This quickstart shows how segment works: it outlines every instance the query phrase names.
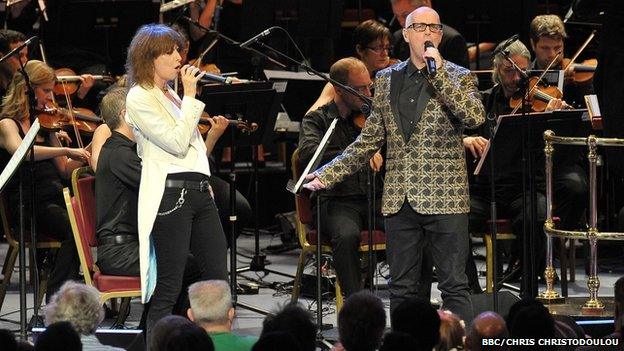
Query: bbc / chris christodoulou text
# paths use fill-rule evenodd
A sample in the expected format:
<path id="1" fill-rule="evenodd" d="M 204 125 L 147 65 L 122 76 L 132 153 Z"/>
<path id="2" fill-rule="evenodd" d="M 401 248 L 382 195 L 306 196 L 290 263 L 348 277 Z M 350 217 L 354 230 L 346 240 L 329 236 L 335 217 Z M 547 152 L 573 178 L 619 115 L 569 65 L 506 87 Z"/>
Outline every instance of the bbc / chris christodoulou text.
<path id="1" fill-rule="evenodd" d="M 482 339 L 482 345 L 485 346 L 619 346 L 620 340 L 615 338 L 596 339 L 572 338 L 564 338 L 560 339 L 550 338 L 539 339 L 523 338 L 503 338 L 497 339 L 491 338 Z"/>

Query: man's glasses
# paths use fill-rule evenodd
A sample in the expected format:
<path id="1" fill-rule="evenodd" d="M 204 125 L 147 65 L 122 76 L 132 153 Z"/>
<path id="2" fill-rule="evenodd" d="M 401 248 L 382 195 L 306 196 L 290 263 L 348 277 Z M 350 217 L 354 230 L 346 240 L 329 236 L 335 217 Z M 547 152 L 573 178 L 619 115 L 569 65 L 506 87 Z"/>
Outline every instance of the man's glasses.
<path id="1" fill-rule="evenodd" d="M 350 85 L 348 86 L 360 93 L 365 93 L 368 91 L 372 91 L 373 87 L 374 87 L 374 83 L 372 83 L 368 85 L 364 85 L 356 86 Z"/>
<path id="2" fill-rule="evenodd" d="M 407 27 L 412 29 L 416 32 L 423 32 L 425 31 L 428 26 L 429 30 L 433 33 L 437 33 L 441 32 L 443 28 L 443 24 L 427 23 L 413 23 Z"/>
<path id="3" fill-rule="evenodd" d="M 384 53 L 383 52 L 383 51 L 387 51 L 389 53 L 393 50 L 393 46 L 385 46 L 371 47 L 367 46 L 366 49 L 368 49 L 378 54 Z"/>

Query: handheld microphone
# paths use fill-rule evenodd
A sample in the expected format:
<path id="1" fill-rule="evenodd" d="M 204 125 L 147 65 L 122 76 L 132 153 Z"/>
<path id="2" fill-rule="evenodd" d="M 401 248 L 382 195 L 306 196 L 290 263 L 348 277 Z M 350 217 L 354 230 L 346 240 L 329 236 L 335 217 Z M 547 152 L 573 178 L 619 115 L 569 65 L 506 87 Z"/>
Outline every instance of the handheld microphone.
<path id="1" fill-rule="evenodd" d="M 492 53 L 492 57 L 493 57 L 503 52 L 514 42 L 519 39 L 519 34 L 516 34 L 511 37 L 500 43 L 495 49 Z"/>
<path id="2" fill-rule="evenodd" d="M 426 62 L 427 70 L 429 75 L 434 75 L 436 72 L 436 64 L 435 59 L 430 57 L 426 57 Z M 435 47 L 431 41 L 426 41 L 424 44 L 425 51 L 429 48 L 435 48 Z"/>
<path id="3" fill-rule="evenodd" d="M 244 42 L 239 45 L 239 47 L 244 48 L 256 42 L 270 34 L 271 31 L 279 27 L 273 26 L 263 31 L 255 36 Z"/>
<path id="4" fill-rule="evenodd" d="M 222 84 L 229 85 L 233 83 L 233 78 L 231 77 L 227 77 L 213 74 L 206 72 L 205 71 L 203 75 L 199 80 L 199 82 L 204 83 L 204 84 L 217 82 Z"/>

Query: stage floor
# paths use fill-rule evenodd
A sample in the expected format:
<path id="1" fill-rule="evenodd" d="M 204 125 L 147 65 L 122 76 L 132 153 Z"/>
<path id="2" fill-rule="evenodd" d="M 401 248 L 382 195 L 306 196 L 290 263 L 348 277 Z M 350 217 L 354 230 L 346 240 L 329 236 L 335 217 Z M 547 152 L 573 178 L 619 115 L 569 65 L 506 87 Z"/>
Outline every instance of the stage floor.
<path id="1" fill-rule="evenodd" d="M 272 273 L 264 277 L 262 273 L 252 272 L 240 273 L 238 279 L 239 283 L 250 283 L 245 277 L 260 281 L 263 285 L 281 288 L 277 290 L 266 287 L 260 287 L 258 295 L 239 295 L 239 301 L 269 311 L 274 311 L 284 304 L 290 301 L 290 291 L 288 283 L 294 279 Z M 0 314 L 0 328 L 19 331 L 19 309 L 18 272 L 16 268 Z M 234 323 L 235 332 L 248 335 L 260 335 L 264 315 L 238 307 L 237 312 L 238 317 Z M 271 263 L 267 268 L 294 276 L 300 251 L 296 249 L 278 254 L 267 254 L 267 258 Z M 588 295 L 582 260 L 577 258 L 576 281 L 569 284 L 569 295 L 579 297 L 571 306 L 580 307 Z M 250 260 L 248 256 L 253 255 L 254 241 L 252 236 L 241 236 L 238 241 L 238 267 L 247 266 Z M 612 302 L 606 306 L 612 306 L 613 284 L 622 274 L 602 272 L 599 276 L 601 283 L 599 296 Z M 142 306 L 136 298 L 132 304 L 131 312 L 126 323 L 127 327 L 132 328 L 137 326 L 142 312 Z M 333 302 L 325 302 L 323 306 L 323 322 L 336 326 L 336 319 L 335 306 Z M 389 306 L 388 291 L 384 287 L 386 283 L 385 279 L 379 277 L 378 282 L 382 288 L 377 289 L 377 293 L 383 300 L 388 314 Z M 276 245 L 281 243 L 280 238 L 262 234 L 259 247 L 264 248 L 270 245 Z M 299 301 L 314 313 L 317 309 L 313 300 L 303 298 Z M 28 293 L 28 319 L 32 314 L 32 293 Z M 0 249 L 0 262 L 3 262 L 6 252 L 6 244 L 1 244 Z M 435 283 L 432 292 L 432 299 L 440 300 L 440 295 Z M 485 271 L 485 262 L 478 260 L 477 267 L 479 271 Z M 110 326 L 114 320 L 106 320 L 101 327 Z M 476 252 L 483 255 L 483 248 L 477 244 Z M 335 336 L 337 333 L 335 329 L 328 331 L 329 336 Z M 572 309 L 557 313 L 574 314 Z M 485 277 L 480 278 L 481 286 L 485 286 Z M 305 272 L 313 271 L 313 265 L 309 265 Z M 606 310 L 606 314 L 611 316 L 612 310 Z M 540 291 L 544 290 L 545 286 L 540 286 Z M 560 291 L 560 287 L 556 286 L 556 290 Z"/>

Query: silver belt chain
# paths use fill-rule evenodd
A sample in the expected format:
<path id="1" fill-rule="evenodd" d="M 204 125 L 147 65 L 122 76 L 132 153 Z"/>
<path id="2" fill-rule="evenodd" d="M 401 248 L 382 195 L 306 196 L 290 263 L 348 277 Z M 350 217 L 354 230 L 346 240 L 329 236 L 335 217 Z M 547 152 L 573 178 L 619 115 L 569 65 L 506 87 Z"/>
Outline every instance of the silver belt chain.
<path id="1" fill-rule="evenodd" d="M 187 192 L 186 188 L 182 188 L 180 194 L 180 196 L 175 205 L 174 208 L 171 209 L 167 211 L 157 213 L 158 216 L 164 216 L 170 214 L 180 208 L 181 208 L 185 201 L 184 197 Z"/>

